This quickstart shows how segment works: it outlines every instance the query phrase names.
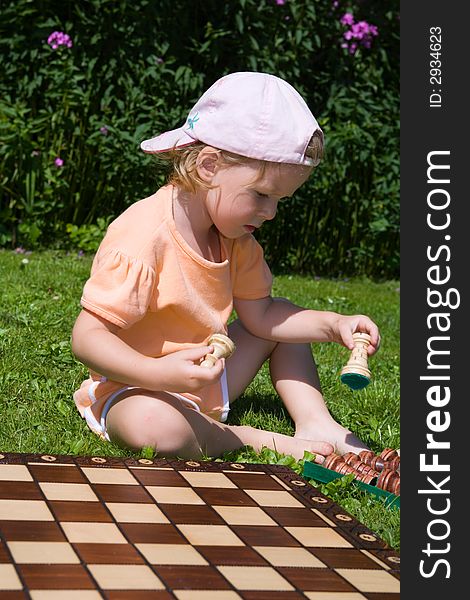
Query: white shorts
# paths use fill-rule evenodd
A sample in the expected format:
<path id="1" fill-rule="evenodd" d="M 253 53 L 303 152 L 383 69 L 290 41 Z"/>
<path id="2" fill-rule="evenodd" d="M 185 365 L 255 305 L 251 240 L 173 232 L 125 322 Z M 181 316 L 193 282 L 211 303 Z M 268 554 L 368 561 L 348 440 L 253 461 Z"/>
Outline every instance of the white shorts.
<path id="1" fill-rule="evenodd" d="M 97 385 L 91 384 L 88 389 L 88 394 L 91 401 L 91 405 L 87 407 L 83 410 L 83 416 L 91 430 L 105 440 L 110 441 L 106 426 L 106 417 L 111 407 L 118 401 L 120 396 L 126 391 L 136 389 L 143 389 L 136 386 L 123 386 L 112 393 L 106 401 L 101 412 L 100 422 L 97 420 L 91 409 L 92 404 L 96 402 L 96 398 L 94 398 L 94 390 Z M 220 381 L 223 404 L 223 408 L 220 415 L 220 422 L 226 422 L 230 408 L 226 370 L 224 368 Z M 165 392 L 180 400 L 184 405 L 201 412 L 200 406 L 196 402 L 181 394 L 173 392 Z"/>

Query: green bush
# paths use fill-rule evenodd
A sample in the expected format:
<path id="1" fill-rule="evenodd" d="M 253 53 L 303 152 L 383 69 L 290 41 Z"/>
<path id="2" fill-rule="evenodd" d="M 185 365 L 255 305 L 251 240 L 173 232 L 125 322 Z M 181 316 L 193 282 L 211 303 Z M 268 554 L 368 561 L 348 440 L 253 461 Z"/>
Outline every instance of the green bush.
<path id="1" fill-rule="evenodd" d="M 0 83 L 0 183 L 0 245 L 64 245 L 71 242 L 71 232 L 94 234 L 101 229 L 97 219 L 111 219 L 133 202 L 151 194 L 164 180 L 164 174 L 138 149 L 141 140 L 182 124 L 188 111 L 205 89 L 221 76 L 232 71 L 255 70 L 273 73 L 286 79 L 303 94 L 326 134 L 326 157 L 313 177 L 261 233 L 268 259 L 276 269 L 330 275 L 359 273 L 382 277 L 398 276 L 399 189 L 398 0 L 353 0 L 349 3 L 320 0 L 247 0 L 191 2 L 187 0 L 137 0 L 130 2 L 111 0 L 13 0 L 3 2 L 0 26 L 0 44 L 4 73 Z M 370 48 L 362 46 L 353 54 L 343 47 L 346 28 L 339 19 L 347 11 L 379 28 Z M 53 30 L 67 33 L 74 44 L 53 49 L 47 41 Z"/>

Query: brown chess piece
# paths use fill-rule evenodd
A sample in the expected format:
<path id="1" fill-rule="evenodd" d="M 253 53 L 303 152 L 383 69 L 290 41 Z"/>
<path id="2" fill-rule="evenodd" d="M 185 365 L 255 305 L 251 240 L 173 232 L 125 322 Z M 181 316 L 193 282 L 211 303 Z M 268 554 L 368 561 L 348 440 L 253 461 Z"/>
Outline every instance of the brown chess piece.
<path id="1" fill-rule="evenodd" d="M 370 383 L 371 373 L 368 368 L 367 355 L 367 349 L 370 344 L 371 339 L 368 334 L 357 332 L 353 334 L 354 348 L 347 363 L 342 369 L 340 378 L 342 382 L 348 385 L 351 389 L 356 390 L 362 389 Z"/>
<path id="2" fill-rule="evenodd" d="M 232 340 L 223 334 L 217 333 L 211 336 L 208 341 L 208 345 L 214 346 L 213 352 L 206 355 L 201 365 L 203 367 L 212 367 L 219 358 L 227 358 L 231 356 L 235 350 L 235 345 Z"/>

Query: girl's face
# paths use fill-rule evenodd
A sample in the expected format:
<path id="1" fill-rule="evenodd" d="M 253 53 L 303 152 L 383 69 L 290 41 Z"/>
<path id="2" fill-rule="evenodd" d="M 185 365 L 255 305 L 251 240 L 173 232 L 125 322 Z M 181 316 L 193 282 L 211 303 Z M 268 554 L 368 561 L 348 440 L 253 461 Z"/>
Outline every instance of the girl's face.
<path id="1" fill-rule="evenodd" d="M 295 192 L 307 179 L 313 168 L 299 165 L 269 163 L 263 176 L 259 179 L 260 169 L 260 163 L 254 160 L 252 164 L 237 165 L 221 168 L 215 173 L 211 183 L 217 187 L 208 191 L 206 199 L 206 207 L 215 226 L 223 236 L 232 239 L 238 238 L 259 228 L 267 220 L 275 218 L 279 201 L 291 197 Z"/>

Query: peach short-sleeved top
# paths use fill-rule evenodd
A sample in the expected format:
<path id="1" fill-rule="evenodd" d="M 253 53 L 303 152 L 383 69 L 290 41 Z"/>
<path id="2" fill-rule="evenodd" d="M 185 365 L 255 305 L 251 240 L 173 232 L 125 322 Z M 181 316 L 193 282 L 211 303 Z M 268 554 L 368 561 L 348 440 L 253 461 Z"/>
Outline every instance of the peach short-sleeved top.
<path id="1" fill-rule="evenodd" d="M 81 303 L 82 307 L 121 327 L 116 335 L 137 351 L 147 356 L 160 357 L 176 351 L 203 345 L 213 332 L 227 332 L 227 322 L 233 309 L 233 298 L 258 299 L 271 295 L 272 276 L 263 256 L 262 248 L 250 233 L 234 240 L 220 236 L 221 262 L 217 263 L 205 259 L 192 249 L 177 230 L 173 216 L 173 186 L 166 185 L 151 196 L 133 204 L 110 225 L 94 259 L 90 277 L 84 287 Z M 99 374 L 91 373 L 93 380 L 99 380 Z"/>

